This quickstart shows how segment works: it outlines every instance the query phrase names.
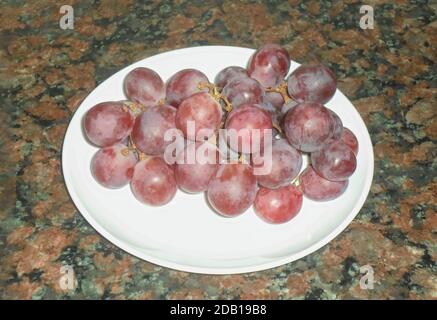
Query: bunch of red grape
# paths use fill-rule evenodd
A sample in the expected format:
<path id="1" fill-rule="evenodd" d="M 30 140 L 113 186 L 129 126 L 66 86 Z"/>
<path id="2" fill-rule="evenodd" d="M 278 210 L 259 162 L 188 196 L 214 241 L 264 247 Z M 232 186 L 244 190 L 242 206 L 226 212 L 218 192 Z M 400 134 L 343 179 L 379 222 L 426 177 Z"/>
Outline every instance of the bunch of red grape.
<path id="1" fill-rule="evenodd" d="M 165 83 L 157 73 L 143 66 L 130 71 L 124 81 L 124 88 L 128 101 L 103 102 L 90 109 L 84 117 L 84 131 L 89 142 L 101 148 L 91 160 L 91 170 L 94 177 L 103 187 L 116 189 L 130 183 L 131 189 L 137 199 L 146 205 L 161 206 L 172 200 L 178 188 L 189 193 L 206 192 L 206 198 L 212 208 L 221 215 L 229 217 L 240 215 L 253 205 L 258 216 L 270 223 L 283 223 L 293 218 L 301 209 L 303 196 L 316 201 L 327 201 L 339 197 L 347 187 L 349 177 L 355 172 L 358 142 L 354 134 L 343 126 L 341 119 L 331 110 L 324 106 L 336 92 L 336 80 L 332 70 L 321 64 L 303 65 L 294 70 L 285 81 L 290 67 L 290 59 L 286 50 L 278 45 L 267 44 L 257 50 L 249 60 L 247 69 L 236 66 L 227 67 L 218 73 L 213 84 L 200 70 L 187 69 L 177 72 Z M 222 154 L 216 134 L 220 129 L 236 132 L 237 143 L 226 145 L 238 157 L 231 160 Z M 175 130 L 183 140 L 183 152 L 174 155 L 174 161 L 170 162 L 164 155 L 172 140 L 167 137 L 168 130 Z M 302 165 L 302 153 L 310 153 L 310 165 L 299 175 Z M 273 137 L 266 141 L 264 134 L 256 144 L 255 131 L 263 133 L 273 129 Z M 271 170 L 260 174 L 256 169 L 262 167 L 267 160 L 271 162 Z M 262 155 L 271 154 L 270 160 Z M 198 159 L 197 154 L 207 155 Z"/>

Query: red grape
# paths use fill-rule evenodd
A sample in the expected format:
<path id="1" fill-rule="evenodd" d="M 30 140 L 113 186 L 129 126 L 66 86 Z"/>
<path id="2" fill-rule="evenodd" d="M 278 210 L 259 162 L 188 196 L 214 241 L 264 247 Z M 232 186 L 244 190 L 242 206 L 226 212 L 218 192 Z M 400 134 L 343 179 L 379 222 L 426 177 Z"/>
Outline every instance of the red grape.
<path id="1" fill-rule="evenodd" d="M 303 197 L 301 191 L 293 185 L 288 185 L 275 189 L 270 189 L 261 187 L 257 192 L 254 204 L 254 208 L 257 215 L 265 221 L 269 223 L 276 224 L 284 223 L 290 220 L 298 214 L 302 207 Z"/>
<path id="2" fill-rule="evenodd" d="M 253 169 L 250 165 L 242 163 L 221 164 L 215 175 L 210 182 L 207 192 L 207 198 L 212 207 L 219 213 L 225 216 L 232 217 L 240 214 L 247 210 L 252 205 L 256 195 L 257 184 L 256 179 L 253 173 Z"/>
<path id="3" fill-rule="evenodd" d="M 191 193 L 196 193 L 206 191 L 209 183 L 211 179 L 215 174 L 219 166 L 219 161 L 220 159 L 218 150 L 215 146 L 208 142 L 196 142 L 187 146 L 183 153 L 178 155 L 178 160 L 175 166 L 175 176 L 177 184 L 182 190 Z"/>
<path id="4" fill-rule="evenodd" d="M 266 44 L 257 50 L 250 59 L 248 65 L 248 72 L 249 76 L 257 80 L 265 87 L 275 87 L 283 81 L 289 70 L 290 66 L 290 58 L 287 50 L 276 44 Z"/>
<path id="5" fill-rule="evenodd" d="M 147 107 L 151 107 L 157 105 L 159 101 L 165 98 L 165 85 L 163 81 L 159 75 L 154 71 L 148 68 L 143 67 L 139 67 L 134 69 L 128 73 L 124 81 L 124 87 L 127 98 L 132 101 L 140 104 Z"/>
<path id="6" fill-rule="evenodd" d="M 204 140 L 207 138 L 211 137 L 220 126 L 221 122 L 222 112 L 220 104 L 209 94 L 204 92 L 199 92 L 185 99 L 180 105 L 176 113 L 176 127 L 183 132 L 185 138 L 192 140 Z M 194 130 L 190 130 L 189 125 L 194 125 Z"/>
<path id="7" fill-rule="evenodd" d="M 284 139 L 283 139 L 273 141 L 271 148 L 268 153 L 264 152 L 264 155 L 260 154 L 255 154 L 252 160 L 255 174 L 256 174 L 258 182 L 261 186 L 272 189 L 280 187 L 290 183 L 299 173 L 302 166 L 302 156 L 300 152 L 295 149 Z M 267 169 L 270 163 L 267 161 L 271 161 L 271 169 L 267 174 L 257 175 L 257 167 L 260 171 L 264 165 Z M 269 159 L 271 153 L 271 160 Z"/>
<path id="8" fill-rule="evenodd" d="M 261 109 L 258 105 L 252 104 L 248 104 L 239 107 L 231 112 L 228 116 L 225 126 L 230 148 L 236 151 L 244 153 L 254 153 L 260 151 L 264 143 L 264 136 L 271 132 L 272 126 L 272 121 L 270 115 L 266 111 Z"/>
<path id="9" fill-rule="evenodd" d="M 122 144 L 117 144 L 100 149 L 93 157 L 91 163 L 91 172 L 98 183 L 107 188 L 113 189 L 122 187 L 127 184 L 131 180 L 135 165 L 137 162 L 137 158 L 133 151 L 129 150 L 127 146 Z"/>
<path id="10" fill-rule="evenodd" d="M 333 181 L 342 181 L 347 179 L 352 175 L 356 168 L 356 158 L 352 150 L 342 140 L 336 140 L 317 151 L 311 154 L 311 162 L 317 173 L 326 179 Z"/>
<path id="11" fill-rule="evenodd" d="M 283 128 L 286 136 L 291 145 L 300 150 L 306 152 L 314 152 L 321 148 L 326 141 L 332 136 L 334 128 L 334 121 L 328 109 L 322 105 L 314 102 L 303 102 L 288 111 L 283 121 Z"/>
<path id="12" fill-rule="evenodd" d="M 234 108 L 236 108 L 240 105 L 248 103 L 262 103 L 264 96 L 265 92 L 263 88 L 258 81 L 251 78 L 243 78 L 236 78 L 231 81 L 223 88 L 222 93 L 227 98 Z"/>
<path id="13" fill-rule="evenodd" d="M 353 152 L 354 152 L 355 156 L 357 156 L 359 147 L 358 141 L 356 137 L 351 130 L 345 127 L 344 127 L 342 132 L 341 139 L 346 145 L 350 147 Z"/>
<path id="14" fill-rule="evenodd" d="M 305 169 L 305 171 L 299 176 L 300 186 L 304 195 L 310 199 L 317 201 L 327 201 L 332 200 L 340 196 L 346 189 L 348 185 L 348 180 L 340 181 L 331 181 L 324 178 L 317 174 L 315 170 L 310 166 Z"/>
<path id="15" fill-rule="evenodd" d="M 175 74 L 169 79 L 167 83 L 166 96 L 167 102 L 174 107 L 178 108 L 182 101 L 195 93 L 202 92 L 206 92 L 209 90 L 206 88 L 202 89 L 198 88 L 200 83 L 209 83 L 208 79 L 203 73 L 198 70 L 194 69 L 185 69 L 180 71 Z"/>
<path id="16" fill-rule="evenodd" d="M 277 110 L 281 110 L 281 109 L 284 104 L 284 99 L 282 95 L 278 92 L 267 92 L 265 93 L 264 102 L 268 102 L 272 104 L 272 106 L 276 108 Z"/>
<path id="17" fill-rule="evenodd" d="M 339 116 L 333 111 L 329 109 L 328 109 L 334 121 L 334 127 L 331 139 L 337 140 L 338 139 L 342 136 L 343 126 L 342 122 Z"/>
<path id="18" fill-rule="evenodd" d="M 87 112 L 84 118 L 84 130 L 89 141 L 98 146 L 102 147 L 109 146 L 122 141 L 131 133 L 134 123 L 134 116 L 126 106 L 121 102 L 104 102 L 96 105 Z"/>
<path id="19" fill-rule="evenodd" d="M 226 84 L 233 80 L 237 78 L 248 77 L 248 75 L 246 69 L 238 66 L 230 66 L 222 70 L 216 75 L 215 80 L 215 85 L 220 88 L 225 88 Z"/>
<path id="20" fill-rule="evenodd" d="M 172 141 L 164 141 L 164 135 L 166 131 L 172 128 L 175 128 L 175 121 L 176 109 L 169 105 L 163 105 L 157 106 L 148 109 L 136 118 L 135 124 L 132 133 L 132 140 L 137 148 L 141 151 L 149 155 L 159 155 L 164 153 L 165 149 Z"/>
<path id="21" fill-rule="evenodd" d="M 308 101 L 318 102 L 319 103 L 324 104 L 330 100 L 335 93 L 336 89 L 336 80 L 332 71 L 327 67 L 321 64 L 313 64 L 309 65 L 302 65 L 292 72 L 288 79 L 288 92 L 293 99 L 299 102 Z"/>
<path id="22" fill-rule="evenodd" d="M 135 167 L 131 183 L 131 188 L 133 193 L 138 200 L 143 203 L 154 206 L 161 206 L 169 203 L 176 193 L 177 189 L 173 169 L 160 157 L 151 157 L 137 163 Z"/>

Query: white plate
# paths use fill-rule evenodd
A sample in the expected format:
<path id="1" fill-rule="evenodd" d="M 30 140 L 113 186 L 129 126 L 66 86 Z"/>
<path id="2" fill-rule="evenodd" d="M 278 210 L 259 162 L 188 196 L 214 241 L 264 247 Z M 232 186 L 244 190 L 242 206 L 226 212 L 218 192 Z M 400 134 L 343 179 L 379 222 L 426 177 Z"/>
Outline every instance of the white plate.
<path id="1" fill-rule="evenodd" d="M 224 218 L 216 214 L 208 207 L 203 194 L 191 195 L 178 191 L 175 197 L 168 205 L 161 207 L 150 207 L 142 204 L 135 199 L 129 186 L 116 190 L 105 189 L 94 180 L 90 171 L 90 161 L 97 148 L 87 143 L 82 133 L 82 118 L 91 107 L 100 102 L 125 99 L 122 87 L 123 79 L 130 70 L 141 66 L 155 69 L 164 80 L 183 68 L 195 68 L 205 73 L 211 81 L 220 70 L 229 65 L 245 66 L 254 49 L 220 46 L 206 46 L 175 50 L 144 59 L 127 67 L 113 75 L 97 87 L 83 102 L 74 115 L 67 130 L 63 146 L 62 165 L 65 181 L 72 200 L 85 219 L 103 236 L 122 249 L 138 257 L 159 265 L 183 271 L 210 274 L 231 274 L 258 271 L 282 265 L 303 257 L 315 251 L 336 237 L 356 216 L 368 195 L 373 175 L 373 153 L 371 141 L 365 125 L 358 112 L 347 98 L 339 90 L 327 105 L 340 116 L 345 126 L 354 132 L 359 142 L 359 151 L 356 170 L 345 193 L 334 201 L 317 203 L 305 198 L 301 212 L 289 222 L 281 225 L 268 224 L 259 219 L 251 209 L 236 218 Z M 299 65 L 292 61 L 291 71 Z"/>

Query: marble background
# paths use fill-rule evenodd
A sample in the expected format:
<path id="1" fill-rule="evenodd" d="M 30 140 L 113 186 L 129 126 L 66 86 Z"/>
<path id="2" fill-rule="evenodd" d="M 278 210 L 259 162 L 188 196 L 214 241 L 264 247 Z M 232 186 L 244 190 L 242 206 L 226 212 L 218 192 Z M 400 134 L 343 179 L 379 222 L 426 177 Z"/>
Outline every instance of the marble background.
<path id="1" fill-rule="evenodd" d="M 336 1 L 212 1 L 138 1 L 128 0 L 62 1 L 75 9 L 75 30 L 60 30 L 60 1 L 37 1 L 8 0 L 0 2 L 0 145 L 0 291 L 1 299 L 208 299 L 335 299 L 356 298 L 393 299 L 437 299 L 437 203 L 436 157 L 437 121 L 436 87 L 437 1 L 408 1 L 363 1 L 375 8 L 375 27 L 372 31 L 359 29 L 361 1 L 350 0 Z M 366 123 L 374 145 L 375 173 L 370 195 L 357 217 L 341 235 L 320 250 L 298 261 L 268 271 L 232 276 L 207 276 L 174 271 L 142 261 L 122 251 L 97 234 L 76 210 L 66 191 L 60 169 L 60 154 L 63 137 L 70 118 L 84 97 L 111 74 L 139 59 L 176 48 L 212 44 L 257 47 L 267 42 L 276 42 L 287 48 L 292 58 L 300 63 L 318 60 L 330 66 L 338 76 L 340 89 L 351 99 Z M 73 291 L 60 288 L 60 268 L 64 265 L 73 265 L 79 285 Z M 374 290 L 360 290 L 360 266 L 367 264 L 375 268 Z"/>

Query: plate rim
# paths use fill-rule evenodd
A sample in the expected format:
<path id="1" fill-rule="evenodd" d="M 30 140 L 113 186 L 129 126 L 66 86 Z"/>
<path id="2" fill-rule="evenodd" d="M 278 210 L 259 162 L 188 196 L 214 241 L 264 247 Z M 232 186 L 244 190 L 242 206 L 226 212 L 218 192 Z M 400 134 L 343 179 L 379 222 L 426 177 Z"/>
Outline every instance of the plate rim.
<path id="1" fill-rule="evenodd" d="M 71 180 L 67 179 L 66 170 L 69 161 L 65 155 L 65 147 L 70 139 L 72 129 L 72 123 L 77 111 L 97 87 L 108 81 L 119 72 L 131 68 L 136 64 L 151 58 L 158 58 L 162 55 L 173 54 L 184 51 L 199 50 L 207 48 L 220 50 L 227 49 L 237 50 L 241 49 L 254 51 L 255 49 L 246 47 L 232 46 L 206 45 L 202 46 L 185 47 L 158 53 L 132 63 L 118 70 L 95 87 L 82 101 L 71 117 L 66 131 L 63 140 L 61 148 L 61 168 L 63 179 L 70 197 L 77 210 L 93 228 L 96 231 L 107 240 L 127 253 L 160 267 L 165 267 L 173 270 L 208 275 L 226 275 L 247 273 L 267 270 L 287 264 L 302 258 L 318 250 L 326 245 L 343 232 L 361 210 L 369 194 L 374 174 L 374 157 L 373 146 L 368 129 L 363 119 L 358 111 L 354 106 L 353 110 L 360 118 L 366 130 L 365 138 L 371 147 L 367 160 L 369 164 L 366 175 L 363 191 L 360 196 L 354 207 L 343 221 L 327 235 L 312 245 L 296 253 L 280 257 L 272 261 L 248 266 L 238 267 L 202 267 L 181 263 L 177 263 L 154 256 L 137 249 L 134 245 L 129 244 L 113 235 L 94 218 L 88 211 L 82 203 L 75 191 Z M 354 104 L 338 89 L 352 105 Z"/>

